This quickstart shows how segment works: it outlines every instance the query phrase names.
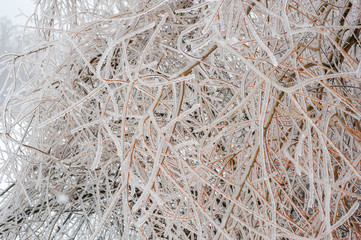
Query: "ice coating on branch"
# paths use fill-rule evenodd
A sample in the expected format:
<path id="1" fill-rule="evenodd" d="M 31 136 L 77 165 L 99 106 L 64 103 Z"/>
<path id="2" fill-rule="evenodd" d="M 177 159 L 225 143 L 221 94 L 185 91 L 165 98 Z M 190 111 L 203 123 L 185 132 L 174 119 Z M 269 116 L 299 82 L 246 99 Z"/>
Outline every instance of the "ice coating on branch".
<path id="1" fill-rule="evenodd" d="M 291 155 L 287 149 L 288 148 L 284 148 L 283 150 L 284 156 L 294 164 L 295 168 L 295 170 L 298 176 L 301 176 L 300 166 L 299 165 L 298 157 L 297 154 L 295 158 L 294 159 Z"/>
<path id="2" fill-rule="evenodd" d="M 356 71 L 360 78 L 361 76 L 361 60 L 359 63 Z"/>
<path id="3" fill-rule="evenodd" d="M 303 154 L 303 148 L 304 142 L 306 138 L 306 134 L 302 133 L 300 136 L 299 141 L 298 139 L 298 143 L 296 147 L 296 155 L 298 156 L 302 156 Z"/>
<path id="4" fill-rule="evenodd" d="M 233 36 L 234 37 L 232 37 L 229 39 L 227 39 L 227 43 L 231 45 L 237 43 L 238 41 L 238 39 L 237 38 Z"/>

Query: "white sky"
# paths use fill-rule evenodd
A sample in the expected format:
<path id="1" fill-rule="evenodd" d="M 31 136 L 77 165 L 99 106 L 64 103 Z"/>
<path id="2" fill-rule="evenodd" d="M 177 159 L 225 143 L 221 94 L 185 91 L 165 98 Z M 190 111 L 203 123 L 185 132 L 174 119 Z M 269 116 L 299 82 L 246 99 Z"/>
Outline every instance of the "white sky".
<path id="1" fill-rule="evenodd" d="M 15 24 L 20 25 L 24 25 L 27 19 L 25 16 L 21 16 L 21 10 L 25 15 L 30 16 L 34 10 L 33 0 L 0 0 L 0 17 L 2 16 L 6 16 Z"/>

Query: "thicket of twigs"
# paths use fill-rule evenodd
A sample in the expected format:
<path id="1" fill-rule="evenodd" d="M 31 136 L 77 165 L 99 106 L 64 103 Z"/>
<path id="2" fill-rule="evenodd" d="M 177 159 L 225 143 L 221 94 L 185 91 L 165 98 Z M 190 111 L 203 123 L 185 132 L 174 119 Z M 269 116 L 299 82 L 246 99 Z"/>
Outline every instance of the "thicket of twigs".
<path id="1" fill-rule="evenodd" d="M 1 161 L 1 176 L 10 186 L 0 193 L 0 238 L 5 239 L 360 239 L 361 159 L 361 48 L 360 38 L 361 20 L 361 0 L 295 0 L 193 0 L 82 0 L 38 0 L 34 17 L 35 29 L 32 46 L 22 54 L 2 62 L 2 69 L 9 69 L 7 95 L 1 110 L 3 151 Z M 22 78 L 17 77 L 19 72 L 25 73 Z"/>

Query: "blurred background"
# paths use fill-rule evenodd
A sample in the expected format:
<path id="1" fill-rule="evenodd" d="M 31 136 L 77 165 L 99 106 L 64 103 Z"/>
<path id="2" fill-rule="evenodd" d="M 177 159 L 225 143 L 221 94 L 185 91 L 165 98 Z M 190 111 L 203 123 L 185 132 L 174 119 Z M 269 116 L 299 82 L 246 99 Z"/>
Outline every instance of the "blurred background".
<path id="1" fill-rule="evenodd" d="M 22 29 L 27 23 L 28 18 L 30 17 L 34 9 L 33 0 L 0 0 L 0 54 L 2 55 L 5 53 L 13 52 L 17 52 L 21 49 Z"/>
<path id="2" fill-rule="evenodd" d="M 11 74 L 3 63 L 5 63 L 9 57 L 7 54 L 14 53 L 19 53 L 22 51 L 22 47 L 27 43 L 23 42 L 24 26 L 31 26 L 31 23 L 27 21 L 33 12 L 34 8 L 33 0 L 0 0 L 0 110 L 5 99 L 7 90 L 11 83 L 11 81 L 7 81 L 7 79 L 11 78 Z M 8 158 L 5 145 L 2 138 L 0 136 L 0 171 L 4 171 L 4 164 Z M 0 192 L 9 186 L 7 179 L 1 178 L 0 181 Z M 0 120 L 0 127 L 2 124 L 2 120 Z M 27 32 L 28 34 L 31 30 L 30 28 Z M 18 73 L 22 75 L 22 72 Z"/>
<path id="3" fill-rule="evenodd" d="M 7 91 L 6 90 L 11 82 L 5 80 L 9 77 L 9 70 L 4 68 L 3 64 L 10 57 L 8 54 L 16 53 L 20 53 L 25 46 L 26 48 L 26 42 L 23 41 L 24 31 L 24 26 L 32 26 L 32 23 L 28 20 L 33 12 L 34 8 L 33 0 L 0 0 L 0 105 L 2 104 Z M 30 33 L 32 29 L 28 28 L 26 34 Z"/>

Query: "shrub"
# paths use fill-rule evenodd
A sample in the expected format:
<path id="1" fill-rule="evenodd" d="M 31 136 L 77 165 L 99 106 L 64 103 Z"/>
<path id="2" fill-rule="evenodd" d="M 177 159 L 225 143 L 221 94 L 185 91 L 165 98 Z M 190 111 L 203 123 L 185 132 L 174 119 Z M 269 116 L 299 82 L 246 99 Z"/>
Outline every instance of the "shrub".
<path id="1" fill-rule="evenodd" d="M 37 3 L 33 20 L 35 27 L 34 44 L 24 53 L 2 63 L 5 68 L 13 70 L 9 78 L 13 82 L 2 108 L 2 135 L 6 148 L 3 152 L 2 174 L 10 186 L 1 193 L 0 235 L 7 239 L 255 239 L 360 238 L 360 155 L 361 131 L 360 78 L 361 74 L 360 53 L 360 2 L 344 0 L 335 1 L 225 0 L 152 0 L 50 1 L 42 0 Z M 28 74 L 20 78 L 16 75 L 21 69 Z"/>

